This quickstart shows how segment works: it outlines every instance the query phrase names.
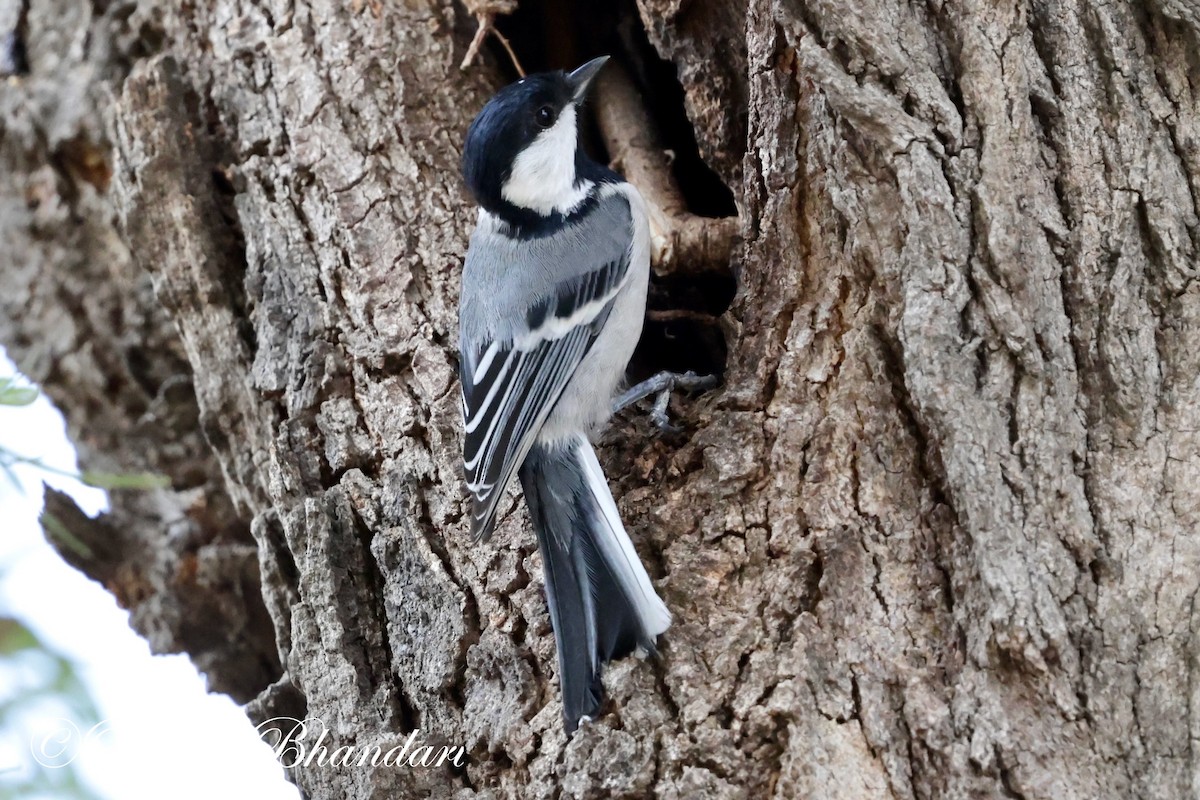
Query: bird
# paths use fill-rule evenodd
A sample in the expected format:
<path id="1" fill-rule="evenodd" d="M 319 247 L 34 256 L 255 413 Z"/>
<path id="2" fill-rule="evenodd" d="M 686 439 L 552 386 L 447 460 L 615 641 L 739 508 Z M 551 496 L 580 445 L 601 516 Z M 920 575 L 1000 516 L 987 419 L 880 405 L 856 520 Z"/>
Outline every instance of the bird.
<path id="1" fill-rule="evenodd" d="M 543 564 L 545 594 L 556 644 L 564 728 L 568 736 L 599 714 L 605 698 L 602 676 L 604 664 L 640 651 L 651 654 L 672 621 L 625 529 L 591 441 L 612 417 L 612 402 L 642 331 L 650 269 L 649 222 L 643 196 L 616 172 L 590 158 L 580 144 L 581 113 L 591 85 L 610 57 L 600 56 L 573 70 L 531 74 L 499 90 L 483 107 L 467 130 L 462 159 L 462 175 L 479 208 L 462 270 L 459 321 L 461 399 L 465 429 L 463 453 L 472 535 L 485 542 L 494 531 L 499 500 L 516 476 L 524 495 Z"/>

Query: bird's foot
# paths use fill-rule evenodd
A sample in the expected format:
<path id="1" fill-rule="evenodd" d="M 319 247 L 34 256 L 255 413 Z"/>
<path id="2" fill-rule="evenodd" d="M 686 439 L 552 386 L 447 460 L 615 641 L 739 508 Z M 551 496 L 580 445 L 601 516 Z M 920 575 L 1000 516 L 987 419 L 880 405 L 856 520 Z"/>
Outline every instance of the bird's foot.
<path id="1" fill-rule="evenodd" d="M 650 416 L 652 422 L 663 432 L 678 433 L 681 429 L 670 424 L 667 411 L 672 391 L 677 388 L 692 391 L 708 389 L 717 386 L 718 378 L 714 375 L 701 376 L 691 371 L 682 374 L 663 371 L 632 387 L 620 395 L 613 403 L 614 414 L 651 395 L 657 395 Z"/>

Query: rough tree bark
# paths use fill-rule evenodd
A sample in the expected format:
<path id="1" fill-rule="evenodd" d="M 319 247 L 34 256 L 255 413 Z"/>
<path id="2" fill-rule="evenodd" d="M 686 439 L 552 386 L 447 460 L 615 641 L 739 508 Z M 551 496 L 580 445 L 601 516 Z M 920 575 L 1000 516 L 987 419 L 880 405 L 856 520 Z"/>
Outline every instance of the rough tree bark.
<path id="1" fill-rule="evenodd" d="M 1022 0 L 1016 3 L 643 0 L 619 11 L 618 39 L 643 37 L 676 71 L 700 155 L 736 197 L 742 237 L 730 264 L 738 295 L 720 321 L 729 355 L 722 389 L 678 407 L 688 433 L 659 440 L 636 414 L 621 416 L 602 447 L 624 518 L 676 618 L 658 662 L 623 661 L 607 673 L 615 711 L 564 740 L 536 548 L 516 502 L 489 546 L 473 546 L 462 525 L 454 323 L 458 271 L 473 213 L 456 176 L 462 131 L 500 76 L 499 59 L 459 72 L 473 20 L 454 2 L 169 2 L 9 0 L 0 4 L 4 83 L 0 88 L 0 341 L 61 407 L 89 466 L 162 471 L 171 489 L 114 496 L 112 513 L 90 523 L 56 495 L 51 506 L 96 553 L 69 558 L 113 590 L 158 651 L 188 651 L 217 689 L 247 703 L 250 718 L 319 716 L 337 743 L 391 746 L 419 725 L 424 738 L 468 747 L 465 770 L 299 768 L 291 776 L 311 798 L 435 797 L 1180 798 L 1200 794 L 1200 609 L 1200 285 L 1198 271 L 1200 16 L 1187 1 Z M 548 37 L 541 58 L 560 66 L 594 53 L 554 48 L 611 46 L 581 29 Z M 520 13 L 570 29 L 576 12 L 561 2 L 528 0 Z M 687 296 L 687 279 L 674 278 L 666 298 Z"/>

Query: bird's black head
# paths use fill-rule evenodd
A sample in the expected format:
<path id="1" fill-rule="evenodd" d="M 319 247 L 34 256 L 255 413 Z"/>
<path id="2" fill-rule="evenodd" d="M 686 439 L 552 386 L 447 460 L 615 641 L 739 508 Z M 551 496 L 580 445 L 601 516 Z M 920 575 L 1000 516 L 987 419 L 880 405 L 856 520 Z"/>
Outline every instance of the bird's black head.
<path id="1" fill-rule="evenodd" d="M 578 111 L 592 81 L 609 57 L 593 59 L 569 74 L 561 71 L 531 75 L 500 90 L 475 118 L 467 134 L 463 157 L 463 173 L 467 184 L 482 208 L 518 226 L 557 215 L 565 215 L 584 201 L 602 169 L 590 162 L 579 146 Z"/>

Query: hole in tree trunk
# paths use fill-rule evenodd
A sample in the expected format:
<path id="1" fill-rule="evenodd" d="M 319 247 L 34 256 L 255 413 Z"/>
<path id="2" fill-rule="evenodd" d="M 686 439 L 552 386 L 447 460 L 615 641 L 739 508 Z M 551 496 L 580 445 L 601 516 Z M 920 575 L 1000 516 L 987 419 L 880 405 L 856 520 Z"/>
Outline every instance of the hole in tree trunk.
<path id="1" fill-rule="evenodd" d="M 724 375 L 727 352 L 724 334 L 718 323 L 719 317 L 730 306 L 737 286 L 729 272 L 706 272 L 701 274 L 662 277 L 652 276 L 647 305 L 647 317 L 642 336 L 629 367 L 630 381 L 640 381 L 664 370 L 679 373 L 693 371 L 699 374 Z"/>
<path id="2" fill-rule="evenodd" d="M 701 217 L 726 217 L 738 214 L 733 193 L 703 160 L 684 103 L 685 96 L 673 64 L 660 58 L 647 36 L 633 0 L 610 3 L 576 4 L 560 0 L 522 0 L 516 13 L 496 20 L 497 29 L 509 40 L 523 68 L 529 73 L 576 66 L 604 53 L 623 63 L 642 96 L 645 107 L 653 122 L 658 145 L 673 154 L 672 176 L 690 212 Z M 722 375 L 728 350 L 718 320 L 732 303 L 737 283 L 729 270 L 681 273 L 665 277 L 652 276 L 645 329 L 629 368 L 629 380 L 640 380 L 663 370 Z M 585 122 L 585 144 L 596 160 L 609 161 L 594 120 Z M 502 45 L 493 38 L 488 44 L 495 63 L 501 66 L 507 81 L 519 77 Z"/>

